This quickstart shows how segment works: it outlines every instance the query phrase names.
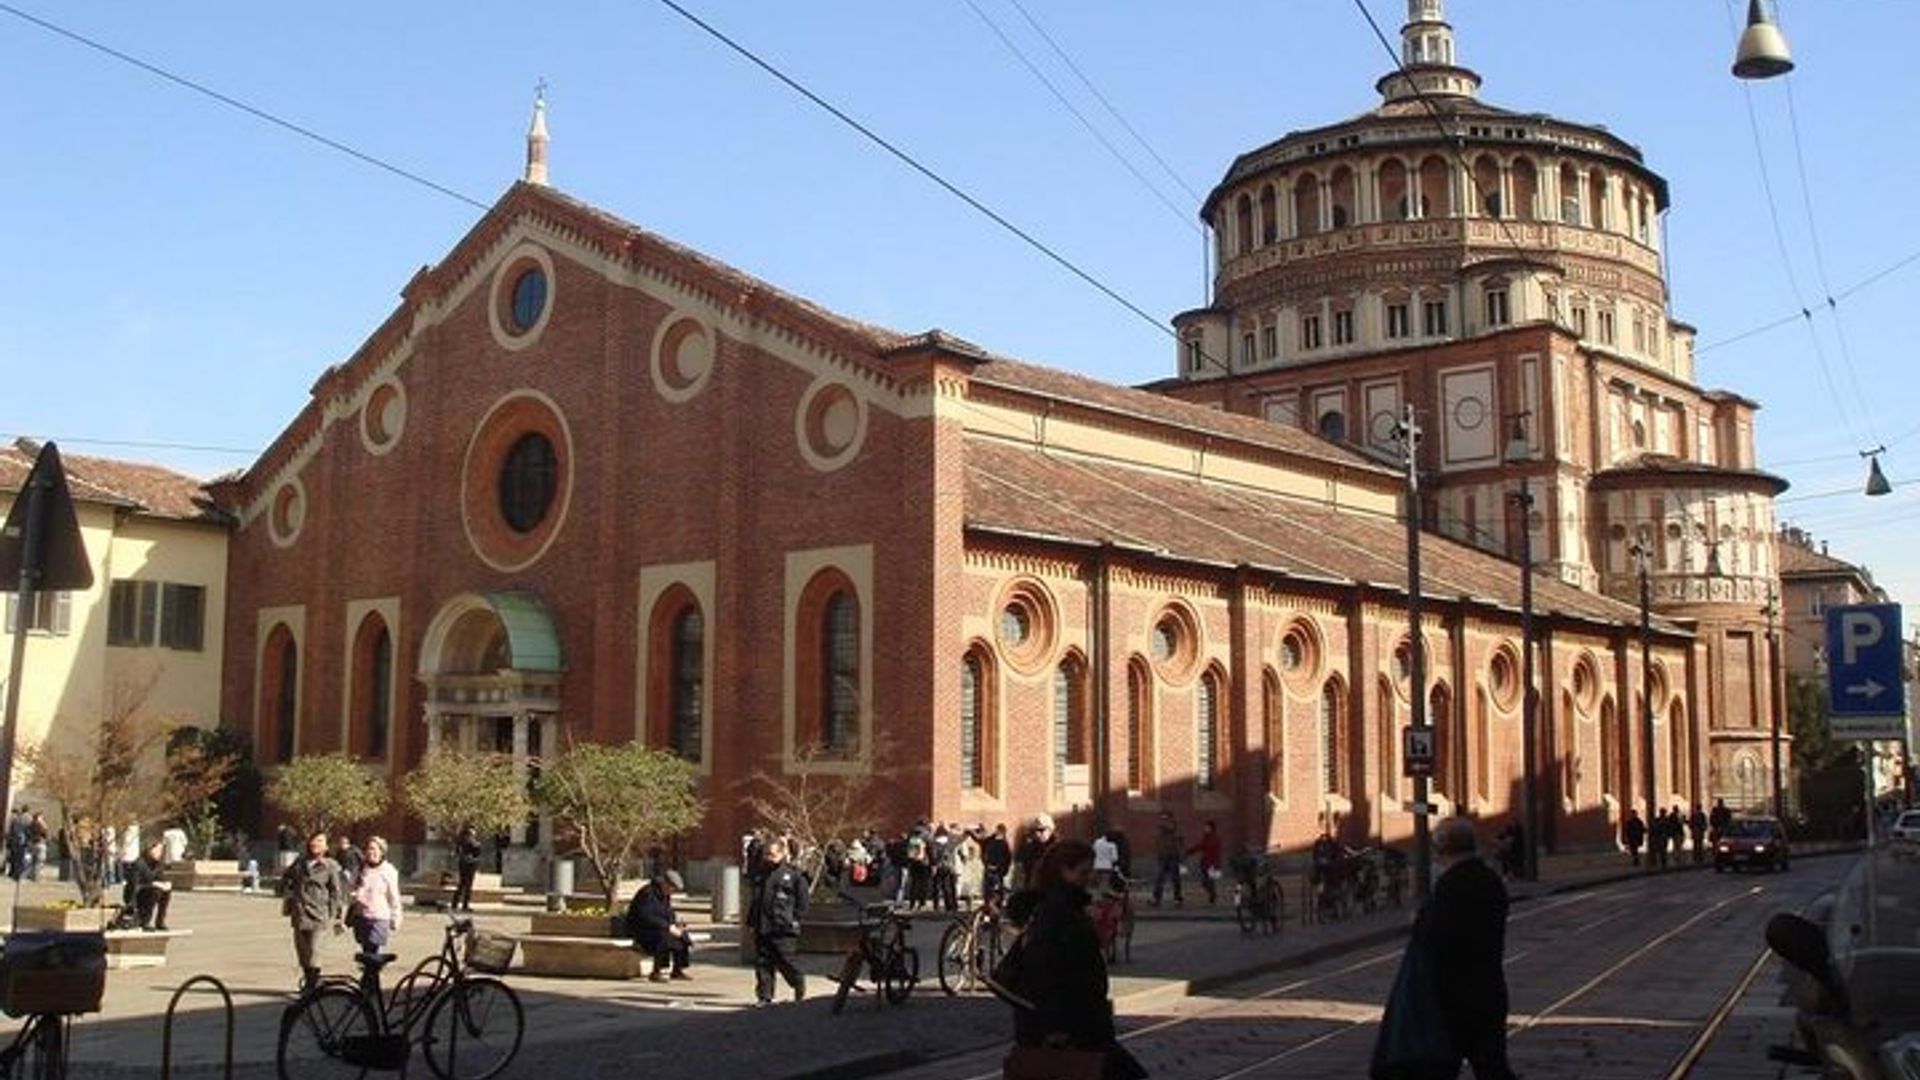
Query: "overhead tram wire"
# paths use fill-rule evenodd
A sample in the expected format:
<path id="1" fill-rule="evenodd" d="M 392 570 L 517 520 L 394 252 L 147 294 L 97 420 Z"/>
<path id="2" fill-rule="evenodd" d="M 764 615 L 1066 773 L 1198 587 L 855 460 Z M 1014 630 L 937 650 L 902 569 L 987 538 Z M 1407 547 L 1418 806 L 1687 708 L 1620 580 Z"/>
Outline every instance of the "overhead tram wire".
<path id="1" fill-rule="evenodd" d="M 1186 227 L 1197 232 L 1201 231 L 1193 210 L 1181 208 L 1142 172 L 1071 102 L 1054 82 L 1044 73 L 975 0 L 962 0 L 993 34 L 1046 89 L 1053 97 L 1107 152 L 1117 162 L 1144 187 Z"/>
<path id="2" fill-rule="evenodd" d="M 1175 183 L 1192 198 L 1196 206 L 1204 201 L 1204 197 L 1187 182 L 1100 90 L 1052 35 L 1035 18 L 1019 0 L 1008 0 L 1011 5 L 1115 121 L 1134 139 Z"/>
<path id="3" fill-rule="evenodd" d="M 0 432 L 0 440 L 10 443 L 21 438 L 64 444 L 89 445 L 128 448 L 172 450 L 184 452 L 209 453 L 256 457 L 263 452 L 257 448 L 252 449 L 235 447 L 158 441 L 119 439 L 99 437 L 37 435 L 21 432 Z"/>
<path id="4" fill-rule="evenodd" d="M 93 50 L 241 112 L 413 183 L 483 211 L 491 208 L 489 204 L 424 176 L 258 107 L 77 32 L 66 28 L 1 1 L 0 12 Z"/>
<path id="5" fill-rule="evenodd" d="M 878 147 L 1084 283 L 1176 342 L 1181 340 L 1171 327 L 1018 225 L 872 129 L 674 0 L 658 0 L 659 3 Z M 1200 349 L 1199 356 L 1228 375 L 1234 374 L 1230 365 Z"/>

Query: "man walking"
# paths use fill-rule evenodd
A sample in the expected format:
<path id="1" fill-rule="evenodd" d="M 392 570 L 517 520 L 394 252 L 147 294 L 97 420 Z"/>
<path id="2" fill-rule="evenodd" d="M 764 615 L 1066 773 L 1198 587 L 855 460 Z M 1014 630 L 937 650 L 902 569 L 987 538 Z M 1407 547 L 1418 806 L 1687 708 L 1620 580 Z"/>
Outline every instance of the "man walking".
<path id="1" fill-rule="evenodd" d="M 1172 811 L 1162 811 L 1158 823 L 1156 837 L 1156 855 L 1158 861 L 1151 902 L 1156 908 L 1161 904 L 1164 885 L 1171 879 L 1175 907 L 1183 906 L 1181 875 L 1183 853 L 1187 850 Z"/>
<path id="2" fill-rule="evenodd" d="M 1688 821 L 1688 826 L 1691 837 L 1693 861 L 1697 864 L 1704 860 L 1705 837 L 1709 824 L 1708 816 L 1698 803 L 1695 803 Z"/>
<path id="3" fill-rule="evenodd" d="M 1431 995 L 1408 994 L 1408 1003 L 1414 1010 L 1437 1009 L 1438 1016 L 1411 1018 L 1402 1014 L 1400 994 L 1390 1000 L 1369 1073 L 1374 1080 L 1452 1080 L 1458 1076 L 1462 1059 L 1471 1065 L 1476 1080 L 1512 1080 L 1514 1074 L 1507 1059 L 1506 1032 L 1509 1003 L 1504 973 L 1504 935 L 1509 900 L 1499 875 L 1477 856 L 1475 832 L 1467 819 L 1456 817 L 1443 820 L 1433 832 L 1434 851 L 1443 861 L 1444 870 L 1434 884 L 1432 896 L 1416 918 L 1405 963 L 1413 964 L 1415 951 L 1433 982 Z M 1430 1031 L 1436 1018 L 1446 1034 L 1444 1049 L 1429 1041 L 1415 1048 L 1408 1031 Z"/>
<path id="4" fill-rule="evenodd" d="M 1709 840 L 1715 844 L 1725 834 L 1732 821 L 1732 811 L 1725 805 L 1724 798 L 1717 799 L 1709 817 Z"/>
<path id="5" fill-rule="evenodd" d="M 767 843 L 764 854 L 765 877 L 756 893 L 750 916 L 756 938 L 755 987 L 757 1007 L 772 1004 L 776 971 L 792 989 L 796 1003 L 805 997 L 805 976 L 794 963 L 800 929 L 800 918 L 806 911 L 809 886 L 805 876 L 788 864 L 788 850 L 785 840 L 776 839 Z"/>
<path id="6" fill-rule="evenodd" d="M 1640 852 L 1648 837 L 1647 827 L 1640 817 L 1637 810 L 1630 808 L 1622 829 L 1623 839 L 1630 853 L 1632 866 L 1640 866 Z"/>
<path id="7" fill-rule="evenodd" d="M 295 860 L 282 875 L 282 909 L 292 927 L 297 961 L 302 971 L 303 988 L 316 984 L 321 971 L 315 955 L 321 933 L 330 930 L 336 934 L 344 930 L 343 919 L 349 892 L 340 867 L 328 854 L 328 836 L 323 832 L 316 832 L 307 839 L 305 855 Z"/>

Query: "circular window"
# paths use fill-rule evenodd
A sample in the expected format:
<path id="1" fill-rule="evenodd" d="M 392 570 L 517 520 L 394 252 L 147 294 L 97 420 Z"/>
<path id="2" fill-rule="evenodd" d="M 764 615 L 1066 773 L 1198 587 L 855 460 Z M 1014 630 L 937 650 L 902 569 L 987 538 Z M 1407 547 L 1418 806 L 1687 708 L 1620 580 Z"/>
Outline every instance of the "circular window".
<path id="1" fill-rule="evenodd" d="M 1391 659 L 1391 676 L 1396 692 L 1403 700 L 1409 698 L 1412 680 L 1413 655 L 1410 641 L 1403 640 L 1394 647 Z"/>
<path id="2" fill-rule="evenodd" d="M 1303 693 L 1311 693 L 1319 682 L 1320 650 L 1316 634 L 1308 623 L 1303 620 L 1292 623 L 1282 635 L 1279 646 L 1279 661 L 1283 677 L 1291 689 Z"/>
<path id="3" fill-rule="evenodd" d="M 373 455 L 383 455 L 394 447 L 405 427 L 407 404 L 403 388 L 398 382 L 390 379 L 375 386 L 367 396 L 360 413 L 362 443 Z"/>
<path id="4" fill-rule="evenodd" d="M 1459 400 L 1454 409 L 1454 420 L 1462 430 L 1474 430 L 1483 424 L 1487 417 L 1487 404 L 1478 397 L 1469 396 Z"/>
<path id="5" fill-rule="evenodd" d="M 1032 634 L 1031 613 L 1022 605 L 1011 605 L 1002 611 L 1000 623 L 1000 637 L 1002 644 L 1012 648 L 1024 646 L 1030 639 Z"/>
<path id="6" fill-rule="evenodd" d="M 863 440 L 866 418 L 864 405 L 848 386 L 836 383 L 815 384 L 803 398 L 796 418 L 798 440 L 802 454 L 813 467 L 821 471 L 836 469 L 850 461 L 857 453 Z"/>
<path id="7" fill-rule="evenodd" d="M 506 454 L 499 476 L 499 500 L 501 513 L 510 528 L 521 535 L 530 532 L 544 520 L 552 505 L 556 489 L 557 460 L 551 441 L 543 434 L 533 432 L 521 436 Z"/>
<path id="8" fill-rule="evenodd" d="M 570 436 L 565 420 L 552 400 L 534 391 L 519 391 L 496 402 L 481 421 L 469 443 L 463 468 L 462 497 L 463 523 L 476 553 L 489 565 L 499 570 L 518 570 L 539 559 L 558 534 L 566 517 L 573 474 Z"/>
<path id="9" fill-rule="evenodd" d="M 1002 654 L 1015 669 L 1025 673 L 1036 671 L 1052 658 L 1055 622 L 1052 598 L 1039 583 L 1031 580 L 1021 580 L 1008 587 L 1000 602 L 996 632 Z"/>
<path id="10" fill-rule="evenodd" d="M 306 507 L 306 498 L 303 486 L 297 478 L 291 478 L 281 484 L 274 494 L 268 512 L 269 535 L 276 545 L 282 547 L 290 546 L 297 538 L 304 523 Z"/>
<path id="11" fill-rule="evenodd" d="M 1510 709 L 1517 703 L 1520 687 L 1517 662 L 1512 652 L 1504 648 L 1494 653 L 1489 666 L 1489 680 L 1491 693 L 1497 705 L 1504 710 Z"/>
<path id="12" fill-rule="evenodd" d="M 697 319 L 684 316 L 665 322 L 655 341 L 652 360 L 652 373 L 657 391 L 666 399 L 677 403 L 689 400 L 703 388 L 715 365 L 716 342 L 713 334 Z"/>
<path id="13" fill-rule="evenodd" d="M 547 299 L 547 278 L 544 270 L 537 266 L 531 266 L 521 271 L 515 279 L 511 292 L 510 324 L 515 332 L 521 334 L 529 332 L 537 325 L 545 311 Z"/>
<path id="14" fill-rule="evenodd" d="M 1598 677 L 1591 657 L 1583 657 L 1574 667 L 1572 683 L 1577 708 L 1584 713 L 1591 712 L 1597 702 L 1598 692 Z"/>
<path id="15" fill-rule="evenodd" d="M 1150 634 L 1150 654 L 1164 678 L 1174 682 L 1184 681 L 1194 670 L 1199 654 L 1199 631 L 1193 615 L 1183 606 L 1170 605 L 1154 620 Z"/>
<path id="16" fill-rule="evenodd" d="M 491 287 L 488 312 L 490 329 L 497 344 L 511 352 L 529 347 L 538 339 L 551 319 L 555 290 L 555 270 L 549 254 L 535 244 L 520 244 L 498 264 Z"/>

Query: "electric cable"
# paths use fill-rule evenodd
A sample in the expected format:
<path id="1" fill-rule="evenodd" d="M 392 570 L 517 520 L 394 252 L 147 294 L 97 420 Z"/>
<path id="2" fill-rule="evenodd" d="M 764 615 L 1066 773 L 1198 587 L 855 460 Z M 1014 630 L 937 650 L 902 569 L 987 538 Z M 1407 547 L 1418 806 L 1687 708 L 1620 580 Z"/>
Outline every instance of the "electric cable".
<path id="1" fill-rule="evenodd" d="M 0 432 L 0 440 L 9 443 L 22 438 L 61 444 L 90 445 L 145 449 L 175 450 L 184 452 L 211 453 L 256 457 L 262 452 L 257 449 L 163 441 L 137 440 L 99 437 L 34 435 L 22 432 Z"/>

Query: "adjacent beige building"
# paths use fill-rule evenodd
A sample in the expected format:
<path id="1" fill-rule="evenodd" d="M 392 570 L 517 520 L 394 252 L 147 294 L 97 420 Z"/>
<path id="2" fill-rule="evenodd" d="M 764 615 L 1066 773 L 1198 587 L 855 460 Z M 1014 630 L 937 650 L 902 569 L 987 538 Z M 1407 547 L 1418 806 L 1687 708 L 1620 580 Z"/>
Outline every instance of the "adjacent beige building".
<path id="1" fill-rule="evenodd" d="M 143 711 L 206 727 L 218 724 L 225 618 L 228 520 L 205 499 L 199 480 L 158 466 L 100 458 L 62 454 L 81 532 L 95 580 L 86 591 L 40 593 L 29 623 L 17 741 L 20 751 L 51 741 L 56 749 L 84 746 L 101 717 L 118 701 L 135 700 Z M 0 449 L 0 515 L 9 511 L 35 460 L 39 446 L 24 440 Z M 0 647 L 9 656 L 20 615 L 16 595 L 7 593 Z M 14 803 L 32 806 L 37 793 L 24 766 Z"/>

